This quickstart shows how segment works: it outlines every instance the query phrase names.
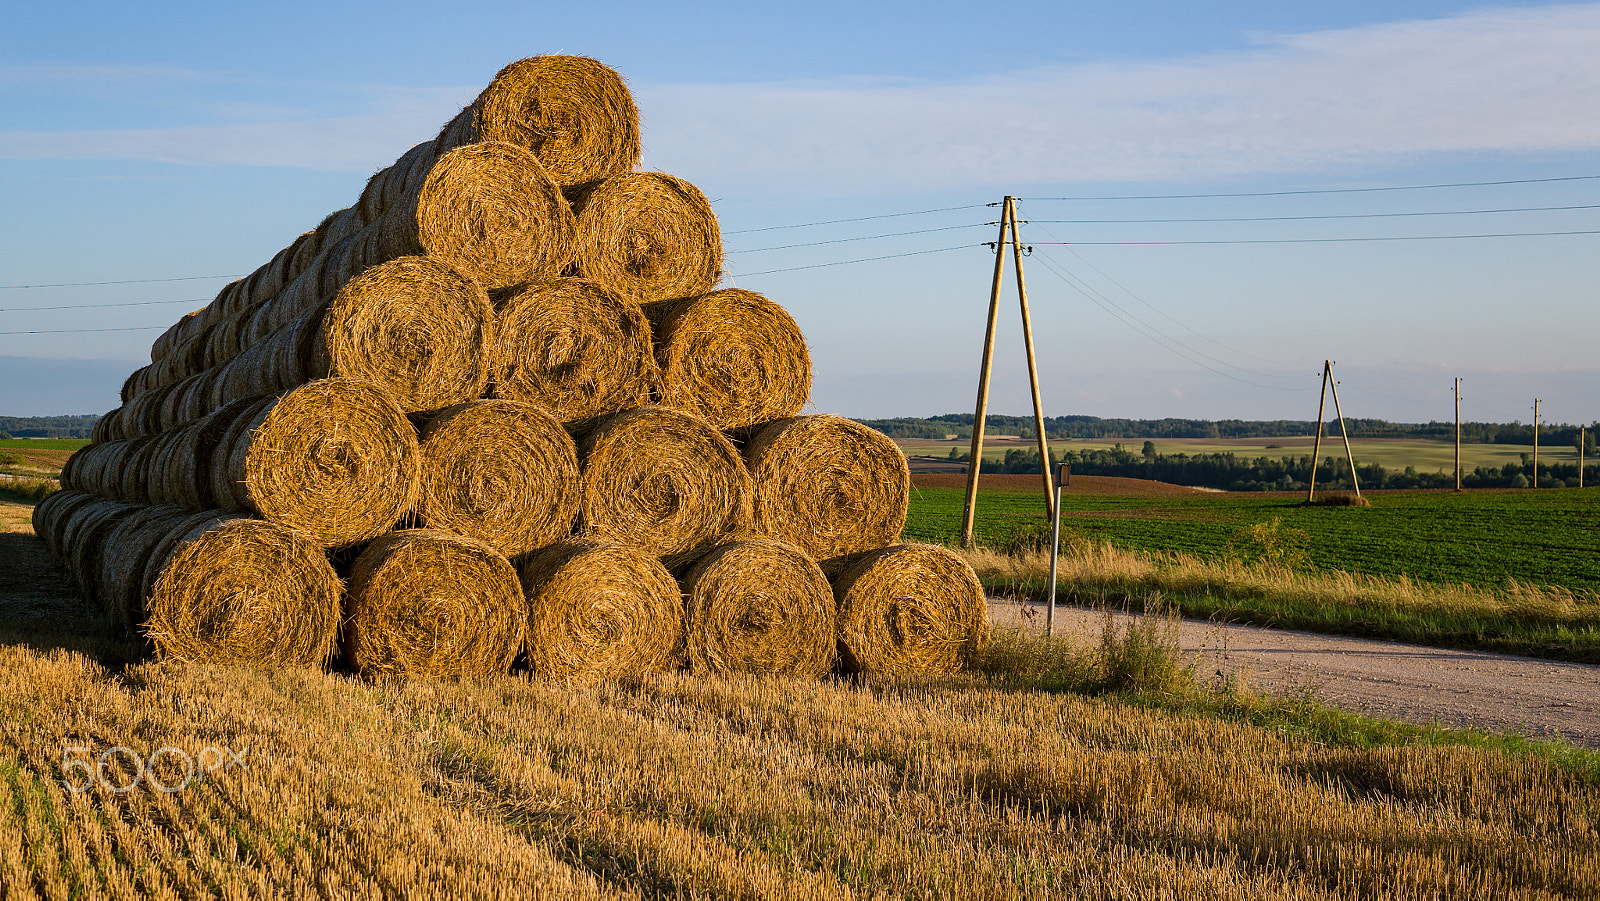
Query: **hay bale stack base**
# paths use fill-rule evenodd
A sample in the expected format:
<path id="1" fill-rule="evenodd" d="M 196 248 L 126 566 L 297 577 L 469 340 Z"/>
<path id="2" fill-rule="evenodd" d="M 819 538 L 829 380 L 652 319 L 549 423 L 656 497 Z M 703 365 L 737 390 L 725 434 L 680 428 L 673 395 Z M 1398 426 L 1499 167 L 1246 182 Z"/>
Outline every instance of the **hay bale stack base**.
<path id="1" fill-rule="evenodd" d="M 575 685 L 645 675 L 677 668 L 683 662 L 683 604 L 677 583 L 657 559 L 638 549 L 602 542 L 572 540 L 524 557 L 519 571 L 528 606 L 527 654 L 535 676 Z"/>
<path id="2" fill-rule="evenodd" d="M 224 515 L 197 524 L 178 536 L 163 560 L 153 562 L 144 631 L 162 658 L 230 664 L 315 666 L 322 664 L 336 651 L 339 628 L 341 583 L 320 548 L 284 527 L 248 517 Z"/>
<path id="3" fill-rule="evenodd" d="M 440 677 L 479 676 L 507 672 L 522 646 L 528 611 L 515 568 L 487 543 L 437 530 L 415 529 L 391 533 L 371 542 L 354 562 L 349 580 L 344 652 L 348 664 L 364 675 L 424 675 Z"/>
<path id="4" fill-rule="evenodd" d="M 912 544 L 890 547 L 868 553 L 848 566 L 834 581 L 841 661 L 846 671 L 879 674 L 944 674 L 960 671 L 987 642 L 990 627 L 984 591 L 976 575 L 968 565 L 948 549 L 934 545 Z"/>
<path id="5" fill-rule="evenodd" d="M 697 674 L 741 672 L 817 679 L 832 669 L 836 659 L 836 606 L 832 591 L 821 569 L 798 548 L 778 541 L 756 539 L 720 546 L 694 564 L 683 579 L 688 611 L 686 651 L 691 671 Z"/>

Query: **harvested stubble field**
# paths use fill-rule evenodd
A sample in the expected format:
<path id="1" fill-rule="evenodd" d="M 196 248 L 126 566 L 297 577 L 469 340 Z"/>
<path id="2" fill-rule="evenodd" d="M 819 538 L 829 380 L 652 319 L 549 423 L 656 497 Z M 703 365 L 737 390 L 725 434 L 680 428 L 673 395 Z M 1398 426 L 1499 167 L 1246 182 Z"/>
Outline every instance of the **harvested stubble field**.
<path id="1" fill-rule="evenodd" d="M 514 675 L 467 681 L 363 680 L 335 672 L 145 662 L 92 618 L 28 530 L 28 506 L 0 507 L 0 895 L 7 897 L 346 897 L 350 896 L 863 898 L 876 896 L 1151 898 L 1582 898 L 1600 893 L 1600 758 L 1549 746 L 1360 720 L 1302 703 L 1270 703 L 1183 687 L 1183 678 L 1129 679 L 1160 639 L 1152 628 L 1106 643 L 1052 648 L 1001 638 L 976 674 L 936 679 L 852 682 L 669 675 L 574 689 Z M 100 786 L 74 794 L 82 765 L 111 749 Z M 185 755 L 213 771 L 186 780 Z M 121 789 L 160 750 L 138 787 Z M 1117 683 L 1167 691 L 1106 691 Z"/>

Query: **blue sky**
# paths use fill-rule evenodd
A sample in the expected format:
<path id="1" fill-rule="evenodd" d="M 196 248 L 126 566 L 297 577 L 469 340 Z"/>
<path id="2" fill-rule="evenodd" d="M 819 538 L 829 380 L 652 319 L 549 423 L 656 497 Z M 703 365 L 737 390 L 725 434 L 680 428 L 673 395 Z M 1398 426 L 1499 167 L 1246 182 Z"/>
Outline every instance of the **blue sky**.
<path id="1" fill-rule="evenodd" d="M 366 176 L 432 134 L 509 60 L 544 52 L 591 54 L 625 74 L 644 112 L 645 165 L 692 179 L 714 200 L 729 250 L 727 283 L 763 292 L 796 315 L 814 354 L 816 410 L 859 416 L 926 415 L 972 409 L 992 261 L 994 200 L 1019 196 L 1046 414 L 1312 419 L 1323 358 L 1336 359 L 1346 414 L 1410 421 L 1451 418 L 1451 379 L 1463 377 L 1463 414 L 1470 419 L 1528 421 L 1534 396 L 1546 421 L 1600 420 L 1594 337 L 1600 330 L 1600 234 L 1523 234 L 1599 230 L 1600 170 L 1600 4 L 1343 3 L 1019 3 L 997 7 L 966 3 L 818 4 L 775 13 L 740 4 L 475 4 L 465 13 L 425 4 L 284 4 L 244 9 L 178 4 L 8 8 L 0 46 L 0 332 L 61 332 L 0 335 L 0 415 L 105 411 L 115 405 L 116 373 L 132 370 L 162 326 L 211 297 L 226 278 L 42 288 L 10 286 L 242 275 L 358 193 Z M 992 410 L 1020 414 L 1029 408 L 1012 276 L 1008 275 Z M 1351 190 L 1516 181 L 1420 190 Z M 1525 235 L 1442 240 L 1439 235 Z"/>

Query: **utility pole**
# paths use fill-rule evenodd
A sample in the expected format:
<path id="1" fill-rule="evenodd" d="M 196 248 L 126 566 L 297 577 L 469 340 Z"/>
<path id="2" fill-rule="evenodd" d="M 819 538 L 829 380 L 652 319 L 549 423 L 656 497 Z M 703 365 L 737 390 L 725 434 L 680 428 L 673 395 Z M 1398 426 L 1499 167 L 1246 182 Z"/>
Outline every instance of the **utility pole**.
<path id="1" fill-rule="evenodd" d="M 1586 427 L 1580 427 L 1580 438 L 1578 446 L 1578 459 L 1579 487 L 1580 489 L 1584 487 L 1584 459 L 1586 444 Z"/>
<path id="2" fill-rule="evenodd" d="M 1351 472 L 1352 487 L 1357 498 L 1361 497 L 1353 455 L 1348 435 L 1348 428 L 1343 418 L 1337 391 L 1337 381 L 1331 378 L 1331 361 L 1329 367 L 1329 384 L 1335 405 L 1336 415 L 1339 419 L 1341 434 L 1347 455 L 1347 459 Z"/>
<path id="3" fill-rule="evenodd" d="M 1535 397 L 1533 405 L 1533 465 L 1532 488 L 1538 488 L 1538 462 L 1539 440 L 1539 413 L 1538 409 L 1540 400 Z"/>
<path id="4" fill-rule="evenodd" d="M 1462 491 L 1461 480 L 1461 464 L 1460 455 L 1461 437 L 1460 414 L 1460 377 L 1455 377 L 1454 382 L 1455 404 L 1455 488 L 1456 492 Z"/>
<path id="5" fill-rule="evenodd" d="M 1322 437 L 1327 389 L 1327 385 L 1331 375 L 1331 361 L 1325 360 L 1321 390 L 1319 394 L 1319 407 L 1308 491 L 1307 503 L 1311 503 L 1314 499 L 1316 472 L 1320 459 L 1320 446 Z"/>
<path id="6" fill-rule="evenodd" d="M 1041 472 L 1045 489 L 1047 514 L 1053 518 L 1055 507 L 1049 455 L 1042 414 L 1042 407 L 1022 265 L 1023 248 L 1018 237 L 1015 198 L 1008 195 L 1003 198 L 997 240 L 994 245 L 996 254 L 970 449 L 960 543 L 963 548 L 972 548 L 979 473 L 981 467 L 994 344 L 1007 243 L 1011 244 L 1018 277 L 1018 292 L 1035 417 Z"/>

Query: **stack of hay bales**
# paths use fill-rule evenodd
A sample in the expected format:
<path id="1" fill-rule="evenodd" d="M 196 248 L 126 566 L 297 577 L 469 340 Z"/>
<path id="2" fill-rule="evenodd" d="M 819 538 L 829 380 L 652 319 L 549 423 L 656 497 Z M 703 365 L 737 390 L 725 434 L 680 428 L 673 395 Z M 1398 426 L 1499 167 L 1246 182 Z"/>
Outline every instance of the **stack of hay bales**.
<path id="1" fill-rule="evenodd" d="M 86 595 L 168 657 L 261 664 L 320 665 L 339 653 L 359 673 L 460 676 L 506 671 L 520 655 L 541 676 L 576 683 L 674 669 L 815 676 L 828 672 L 949 672 L 966 664 L 988 635 L 983 592 L 970 568 L 942 547 L 897 544 L 906 514 L 910 476 L 903 453 L 884 436 L 840 416 L 800 415 L 810 392 L 810 360 L 797 324 L 781 307 L 753 291 L 717 288 L 723 258 L 719 228 L 705 196 L 683 179 L 639 170 L 638 110 L 618 74 L 592 59 L 551 55 L 514 62 L 438 134 L 372 177 L 355 205 L 335 213 L 162 334 L 86 447 L 67 461 L 62 490 L 37 505 L 34 526 Z"/>

